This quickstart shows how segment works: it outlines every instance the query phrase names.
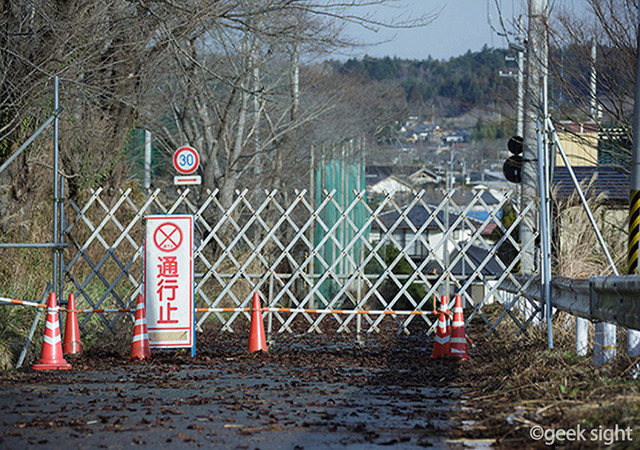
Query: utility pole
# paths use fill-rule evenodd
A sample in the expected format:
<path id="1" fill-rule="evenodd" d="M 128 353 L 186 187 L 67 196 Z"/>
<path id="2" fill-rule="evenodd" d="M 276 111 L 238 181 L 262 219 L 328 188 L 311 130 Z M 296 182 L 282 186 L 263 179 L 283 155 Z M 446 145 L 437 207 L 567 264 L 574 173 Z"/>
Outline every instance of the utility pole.
<path id="1" fill-rule="evenodd" d="M 631 173 L 629 216 L 628 271 L 629 274 L 638 274 L 638 257 L 640 245 L 640 34 L 638 33 L 635 90 L 635 100 L 633 124 L 632 168 Z M 628 330 L 627 337 L 627 352 L 630 357 L 635 357 L 640 356 L 640 332 L 633 330 Z M 638 25 L 640 29 L 640 14 L 638 20 Z"/>
<path id="2" fill-rule="evenodd" d="M 543 90 L 544 80 L 547 70 L 548 48 L 548 0 L 529 0 L 528 47 L 526 65 L 527 73 L 524 103 L 523 152 L 521 200 L 521 211 L 538 198 L 537 136 L 536 123 L 542 113 L 544 99 Z M 521 274 L 532 274 L 536 272 L 534 227 L 537 222 L 537 218 L 533 212 L 525 217 L 520 226 L 521 258 Z M 534 323 L 540 323 L 541 318 L 534 319 Z"/>
<path id="3" fill-rule="evenodd" d="M 517 79 L 517 135 L 522 137 L 524 133 L 524 73 L 525 69 L 524 36 L 524 29 L 523 16 L 520 14 L 518 21 L 518 43 L 517 64 L 518 68 Z"/>
<path id="4" fill-rule="evenodd" d="M 517 42 L 509 44 L 510 49 L 516 51 L 517 55 L 515 59 L 517 66 L 517 73 L 499 71 L 499 77 L 508 77 L 517 79 L 517 108 L 516 112 L 517 116 L 516 123 L 517 127 L 516 131 L 516 135 L 522 137 L 524 132 L 524 83 L 525 61 L 524 32 L 523 17 L 521 14 L 518 20 L 518 29 Z M 507 61 L 515 61 L 511 55 L 504 58 Z"/>
<path id="5" fill-rule="evenodd" d="M 591 43 L 591 56 L 590 87 L 590 112 L 591 118 L 593 122 L 598 122 L 597 91 L 597 73 L 596 69 L 597 55 L 597 42 L 595 36 Z"/>

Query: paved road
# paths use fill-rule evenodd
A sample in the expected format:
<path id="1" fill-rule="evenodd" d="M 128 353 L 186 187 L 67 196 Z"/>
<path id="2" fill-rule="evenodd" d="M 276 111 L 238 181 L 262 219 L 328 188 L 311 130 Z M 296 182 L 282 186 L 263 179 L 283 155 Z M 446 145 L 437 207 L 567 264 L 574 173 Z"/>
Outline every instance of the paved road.
<path id="1" fill-rule="evenodd" d="M 448 429 L 461 425 L 451 421 L 452 412 L 459 407 L 459 392 L 434 377 L 439 373 L 415 369 L 440 365 L 428 359 L 430 348 L 420 347 L 390 355 L 386 350 L 344 357 L 350 350 L 326 349 L 320 352 L 304 352 L 299 349 L 275 350 L 268 355 L 231 352 L 215 357 L 180 358 L 175 363 L 169 354 L 140 363 L 108 357 L 99 368 L 92 367 L 91 360 L 79 359 L 70 371 L 41 373 L 28 370 L 0 379 L 0 448 L 14 449 L 35 448 L 58 449 L 87 448 L 196 448 L 265 449 L 400 448 L 451 447 L 446 438 Z M 410 359 L 405 366 L 392 357 Z"/>

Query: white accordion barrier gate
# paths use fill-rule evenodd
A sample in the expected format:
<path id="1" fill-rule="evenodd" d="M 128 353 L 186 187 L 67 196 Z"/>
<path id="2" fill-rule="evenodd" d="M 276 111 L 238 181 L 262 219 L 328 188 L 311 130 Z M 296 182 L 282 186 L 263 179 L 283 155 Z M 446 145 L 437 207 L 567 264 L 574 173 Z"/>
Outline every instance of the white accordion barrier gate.
<path id="1" fill-rule="evenodd" d="M 481 320 L 491 335 L 506 316 L 523 331 L 540 317 L 540 303 L 525 294 L 533 278 L 522 282 L 515 276 L 523 250 L 516 239 L 518 223 L 529 221 L 534 204 L 519 212 L 511 191 L 504 191 L 499 201 L 488 206 L 479 190 L 464 204 L 455 201 L 455 191 L 446 192 L 435 206 L 425 200 L 425 192 L 419 192 L 403 206 L 388 195 L 372 208 L 361 191 L 347 206 L 338 203 L 334 190 L 312 200 L 306 191 L 287 194 L 275 191 L 250 194 L 248 190 L 238 192 L 230 205 L 224 206 L 215 191 L 199 197 L 188 189 L 166 194 L 158 189 L 143 197 L 129 189 L 107 202 L 98 188 L 82 207 L 69 200 L 66 209 L 68 222 L 64 225 L 66 290 L 72 291 L 83 306 L 97 311 L 85 315 L 79 326 L 84 332 L 91 322 L 112 333 L 127 312 L 105 313 L 100 310 L 134 308 L 137 295 L 143 293 L 150 303 L 148 315 L 151 345 L 168 344 L 196 348 L 189 320 L 199 329 L 209 320 L 221 322 L 223 330 L 232 331 L 236 320 L 249 321 L 253 292 L 259 292 L 271 332 L 322 332 L 331 328 L 339 332 L 378 332 L 382 321 L 389 317 L 397 331 L 410 333 L 412 321 L 433 333 L 436 324 L 430 312 L 433 300 L 446 290 L 461 294 L 467 310 L 464 321 Z M 159 275 L 161 270 L 170 271 L 175 261 L 182 271 L 190 258 L 192 281 L 186 276 Z M 500 213 L 507 204 L 514 208 L 517 216 L 507 227 L 500 221 Z M 482 310 L 491 302 L 501 306 L 499 314 L 489 318 Z M 352 213 L 357 208 L 364 213 L 363 223 L 355 225 Z M 503 281 L 518 288 L 515 296 L 500 289 Z M 169 254 L 178 248 L 192 251 L 192 257 Z M 509 258 L 498 256 L 506 246 L 514 250 Z M 489 227 L 499 230 L 490 240 L 484 231 Z M 473 219 L 471 212 L 483 211 L 483 220 Z M 183 234 L 181 244 L 174 248 L 178 230 Z M 178 228 L 162 217 L 173 216 Z M 188 299 L 184 306 L 175 302 L 177 298 Z M 149 282 L 145 289 L 143 270 Z M 176 330 L 161 327 L 176 324 Z"/>

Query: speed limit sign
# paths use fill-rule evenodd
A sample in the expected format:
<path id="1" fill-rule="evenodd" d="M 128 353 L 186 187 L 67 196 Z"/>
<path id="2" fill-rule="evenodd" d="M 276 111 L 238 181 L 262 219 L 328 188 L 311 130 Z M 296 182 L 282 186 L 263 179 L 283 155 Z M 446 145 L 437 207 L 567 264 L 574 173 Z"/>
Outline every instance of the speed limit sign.
<path id="1" fill-rule="evenodd" d="M 188 146 L 184 146 L 177 149 L 173 156 L 173 163 L 176 170 L 182 174 L 190 174 L 196 171 L 199 165 L 199 157 L 198 152 L 193 148 Z"/>

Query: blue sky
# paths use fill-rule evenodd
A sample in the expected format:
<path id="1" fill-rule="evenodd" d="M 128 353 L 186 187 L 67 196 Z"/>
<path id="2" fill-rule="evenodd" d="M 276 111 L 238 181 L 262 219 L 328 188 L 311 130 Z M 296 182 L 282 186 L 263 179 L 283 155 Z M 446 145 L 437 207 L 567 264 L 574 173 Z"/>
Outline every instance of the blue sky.
<path id="1" fill-rule="evenodd" d="M 490 47 L 503 48 L 508 46 L 508 40 L 499 34 L 507 31 L 515 34 L 515 24 L 520 13 L 526 16 L 527 2 L 522 0 L 398 0 L 395 8 L 380 8 L 368 11 L 375 19 L 389 20 L 395 17 L 407 19 L 436 11 L 441 12 L 430 25 L 416 29 L 402 30 L 379 29 L 376 33 L 354 26 L 350 27 L 349 34 L 364 43 L 388 42 L 356 49 L 353 53 L 347 56 L 360 57 L 366 54 L 373 57 L 394 56 L 411 59 L 425 59 L 430 56 L 437 59 L 446 59 L 466 53 L 467 50 L 478 51 L 486 44 Z M 587 0 L 550 0 L 553 9 L 566 8 L 570 10 L 584 10 Z"/>

